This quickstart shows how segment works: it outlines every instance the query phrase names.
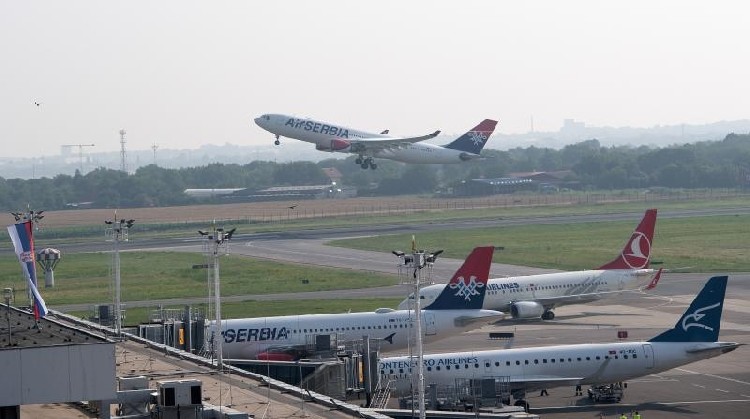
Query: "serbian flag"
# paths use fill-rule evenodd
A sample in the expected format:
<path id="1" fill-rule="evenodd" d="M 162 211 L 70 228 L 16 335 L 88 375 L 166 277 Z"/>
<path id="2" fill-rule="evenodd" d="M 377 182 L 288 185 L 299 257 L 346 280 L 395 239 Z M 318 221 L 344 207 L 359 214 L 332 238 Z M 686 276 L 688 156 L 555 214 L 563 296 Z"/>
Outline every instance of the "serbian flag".
<path id="1" fill-rule="evenodd" d="M 26 278 L 33 297 L 33 312 L 36 320 L 47 315 L 48 311 L 46 305 L 37 288 L 37 282 L 35 266 L 35 256 L 32 233 L 32 222 L 28 221 L 8 226 L 7 228 L 12 241 L 23 272 Z"/>

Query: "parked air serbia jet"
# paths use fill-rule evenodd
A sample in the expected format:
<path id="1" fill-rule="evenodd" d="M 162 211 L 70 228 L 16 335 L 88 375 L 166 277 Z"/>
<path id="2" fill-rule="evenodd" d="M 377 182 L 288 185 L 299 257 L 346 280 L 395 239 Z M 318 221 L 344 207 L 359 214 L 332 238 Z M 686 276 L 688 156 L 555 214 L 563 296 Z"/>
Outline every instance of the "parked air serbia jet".
<path id="1" fill-rule="evenodd" d="M 423 359 L 425 382 L 441 385 L 455 385 L 457 379 L 508 379 L 517 405 L 527 405 L 524 400 L 526 391 L 564 386 L 617 383 L 643 376 L 658 373 L 700 360 L 714 357 L 735 350 L 741 344 L 726 342 L 718 342 L 720 323 L 728 276 L 718 276 L 710 279 L 674 327 L 647 341 L 594 344 L 579 344 L 526 348 L 450 353 L 425 355 Z M 409 389 L 411 376 L 417 364 L 408 357 L 388 357 L 380 359 L 379 368 L 381 379 L 396 380 L 396 388 L 403 391 Z"/>
<path id="2" fill-rule="evenodd" d="M 447 145 L 441 146 L 420 142 L 436 137 L 440 131 L 417 137 L 395 137 L 388 135 L 388 129 L 378 134 L 361 131 L 325 122 L 277 114 L 264 114 L 254 120 L 257 125 L 276 136 L 275 144 L 280 145 L 279 138 L 283 136 L 315 144 L 317 150 L 358 154 L 356 161 L 363 169 L 377 169 L 374 158 L 383 158 L 408 163 L 443 164 L 448 163 L 457 163 L 480 158 L 480 153 L 496 126 L 497 121 L 486 119 L 466 133 Z"/>
<path id="3" fill-rule="evenodd" d="M 514 318 L 540 318 L 550 320 L 554 318 L 553 308 L 565 305 L 585 303 L 611 296 L 616 296 L 623 292 L 636 290 L 642 286 L 642 279 L 655 274 L 649 267 L 657 210 L 649 209 L 617 258 L 595 270 L 590 270 L 489 279 L 488 286 L 483 308 L 502 311 L 510 314 Z M 443 289 L 445 284 L 434 284 L 419 290 L 423 305 L 428 305 Z M 414 297 L 412 293 L 408 298 L 400 303 L 399 309 L 405 309 L 412 305 Z M 661 273 L 657 273 L 646 289 L 653 289 L 659 279 Z"/>
<path id="4" fill-rule="evenodd" d="M 315 341 L 315 335 L 330 335 L 340 344 L 346 341 L 360 340 L 365 336 L 382 340 L 381 350 L 406 349 L 415 317 L 414 311 L 407 310 L 379 309 L 373 312 L 330 314 L 316 314 L 222 320 L 223 354 L 225 358 L 290 360 L 306 356 L 306 346 Z M 422 328 L 425 343 L 440 339 L 501 319 L 504 313 L 481 309 L 483 301 L 494 248 L 490 247 L 476 247 L 450 281 L 450 286 L 433 302 L 422 310 Z M 215 323 L 209 326 L 208 337 L 212 332 Z"/>

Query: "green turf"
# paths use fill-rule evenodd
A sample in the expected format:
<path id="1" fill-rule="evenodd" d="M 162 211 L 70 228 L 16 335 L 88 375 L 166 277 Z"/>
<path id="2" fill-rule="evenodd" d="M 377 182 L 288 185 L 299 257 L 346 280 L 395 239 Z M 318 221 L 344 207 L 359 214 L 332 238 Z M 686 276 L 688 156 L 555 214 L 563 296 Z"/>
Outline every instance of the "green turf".
<path id="1" fill-rule="evenodd" d="M 240 302 L 228 302 L 222 304 L 222 318 L 234 318 L 275 316 L 299 314 L 338 313 L 353 311 L 371 311 L 383 307 L 395 307 L 401 302 L 402 298 L 369 298 L 365 299 L 311 300 L 263 301 L 251 300 Z M 126 314 L 125 325 L 135 325 L 148 321 L 153 308 L 125 308 Z M 86 312 L 72 312 L 68 314 L 83 318 L 87 318 L 93 314 L 87 310 Z M 204 313 L 206 309 L 206 304 L 194 306 Z M 182 309 L 182 306 L 164 307 L 170 309 Z M 212 318 L 214 313 L 210 313 L 207 318 Z"/>
<path id="2" fill-rule="evenodd" d="M 397 284 L 396 276 L 353 270 L 318 267 L 261 260 L 233 255 L 221 257 L 220 270 L 222 296 L 247 295 L 364 288 Z M 207 273 L 205 269 L 193 269 L 193 265 L 204 264 L 204 255 L 179 252 L 121 252 L 121 297 L 124 302 L 130 301 L 207 296 Z M 41 290 L 46 302 L 51 305 L 60 305 L 82 303 L 107 302 L 112 300 L 111 254 L 102 253 L 65 254 L 55 270 L 55 287 Z M 3 255 L 0 259 L 0 286 L 25 289 L 20 267 L 14 255 Z M 43 284 L 43 272 L 38 268 L 39 283 Z"/>
<path id="3" fill-rule="evenodd" d="M 493 261 L 501 263 L 572 270 L 596 268 L 617 256 L 625 244 L 639 220 L 635 218 L 628 222 L 606 222 L 567 224 L 511 226 L 466 230 L 419 233 L 416 238 L 418 248 L 431 251 L 445 249 L 443 256 L 462 259 L 476 246 L 483 245 L 503 246 L 504 250 L 496 252 Z M 747 256 L 747 249 L 750 242 L 750 216 L 745 215 L 731 216 L 715 216 L 657 220 L 652 258 L 666 268 L 694 272 L 750 272 L 750 260 Z M 412 233 L 407 230 L 404 234 L 340 240 L 330 243 L 336 246 L 378 251 L 397 249 L 409 250 Z"/>

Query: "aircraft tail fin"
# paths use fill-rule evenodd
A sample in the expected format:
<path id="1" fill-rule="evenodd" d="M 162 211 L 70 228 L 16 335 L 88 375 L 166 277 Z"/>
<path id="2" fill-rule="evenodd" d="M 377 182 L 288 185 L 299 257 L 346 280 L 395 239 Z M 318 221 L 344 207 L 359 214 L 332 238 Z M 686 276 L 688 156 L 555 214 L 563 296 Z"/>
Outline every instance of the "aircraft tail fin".
<path id="1" fill-rule="evenodd" d="M 657 214 L 657 209 L 647 209 L 641 221 L 633 233 L 618 257 L 597 269 L 604 270 L 627 269 L 643 269 L 649 267 L 652 246 Z"/>
<path id="2" fill-rule="evenodd" d="M 478 155 L 485 145 L 487 141 L 494 131 L 498 122 L 490 119 L 485 119 L 475 127 L 455 140 L 444 146 L 447 148 Z"/>
<path id="3" fill-rule="evenodd" d="M 493 245 L 475 248 L 442 291 L 432 303 L 422 309 L 429 310 L 472 309 L 482 309 L 494 249 Z"/>
<path id="4" fill-rule="evenodd" d="M 709 279 L 707 283 L 672 329 L 668 330 L 649 340 L 649 342 L 714 342 L 718 340 L 723 305 L 728 277 L 724 276 L 717 276 Z"/>

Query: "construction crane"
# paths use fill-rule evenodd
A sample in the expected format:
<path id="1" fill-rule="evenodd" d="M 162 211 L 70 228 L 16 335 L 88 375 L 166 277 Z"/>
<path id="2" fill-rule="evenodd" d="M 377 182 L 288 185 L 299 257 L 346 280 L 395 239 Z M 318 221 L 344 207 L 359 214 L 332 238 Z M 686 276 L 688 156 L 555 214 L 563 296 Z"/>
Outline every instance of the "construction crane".
<path id="1" fill-rule="evenodd" d="M 94 144 L 65 144 L 61 146 L 64 147 L 70 148 L 74 147 L 78 147 L 79 160 L 80 166 L 80 172 L 82 176 L 83 174 L 83 148 L 86 147 L 93 147 L 96 145 Z"/>

